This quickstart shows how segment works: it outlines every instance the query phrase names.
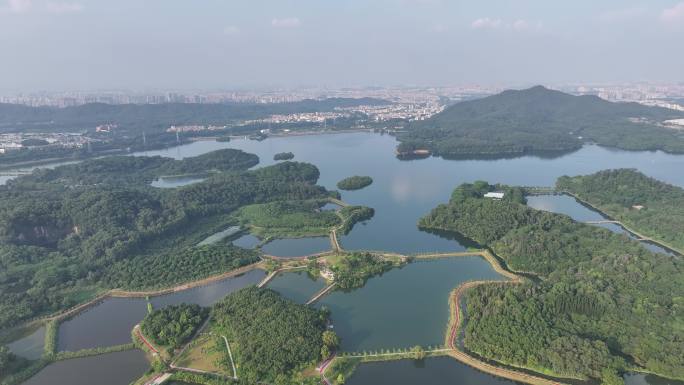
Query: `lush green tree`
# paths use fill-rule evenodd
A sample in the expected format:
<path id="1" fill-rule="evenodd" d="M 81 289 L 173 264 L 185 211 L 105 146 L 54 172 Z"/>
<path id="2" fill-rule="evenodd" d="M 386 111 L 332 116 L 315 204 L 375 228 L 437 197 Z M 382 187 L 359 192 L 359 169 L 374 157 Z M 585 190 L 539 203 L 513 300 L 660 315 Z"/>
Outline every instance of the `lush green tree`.
<path id="1" fill-rule="evenodd" d="M 358 190 L 368 186 L 374 182 L 372 178 L 368 176 L 352 176 L 341 180 L 337 183 L 337 187 L 342 190 Z"/>
<path id="2" fill-rule="evenodd" d="M 488 190 L 481 183 L 478 187 L 467 185 L 459 187 L 448 204 L 440 205 L 419 221 L 423 228 L 456 232 L 479 243 L 495 252 L 509 268 L 541 276 L 542 280 L 527 282 L 519 285 L 495 284 L 478 286 L 466 293 L 467 319 L 465 330 L 465 347 L 485 357 L 561 376 L 602 379 L 605 370 L 622 371 L 626 366 L 625 357 L 648 370 L 674 377 L 684 376 L 684 334 L 679 326 L 679 298 L 684 297 L 684 288 L 676 283 L 684 280 L 684 263 L 680 258 L 649 251 L 638 242 L 602 228 L 575 222 L 566 216 L 532 209 L 516 200 L 493 200 L 468 192 Z"/>
<path id="3" fill-rule="evenodd" d="M 205 320 L 210 311 L 195 304 L 182 304 L 178 305 L 171 305 L 155 311 L 146 315 L 141 324 L 142 332 L 148 337 L 158 344 L 172 348 L 178 348 L 192 337 Z"/>

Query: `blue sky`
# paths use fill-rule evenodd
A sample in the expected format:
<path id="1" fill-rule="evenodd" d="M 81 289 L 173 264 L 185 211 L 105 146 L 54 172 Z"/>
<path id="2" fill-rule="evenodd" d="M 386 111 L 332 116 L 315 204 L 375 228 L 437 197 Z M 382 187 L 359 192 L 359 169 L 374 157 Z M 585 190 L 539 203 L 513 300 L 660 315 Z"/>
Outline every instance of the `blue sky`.
<path id="1" fill-rule="evenodd" d="M 684 1 L 680 0 L 576 0 L 563 2 L 551 0 L 492 0 L 470 1 L 427 0 L 95 0 L 0 0 L 0 90 L 21 91 L 117 88 L 139 89 L 216 89 L 284 86 L 443 85 L 466 84 L 523 84 L 577 82 L 658 81 L 684 81 Z"/>

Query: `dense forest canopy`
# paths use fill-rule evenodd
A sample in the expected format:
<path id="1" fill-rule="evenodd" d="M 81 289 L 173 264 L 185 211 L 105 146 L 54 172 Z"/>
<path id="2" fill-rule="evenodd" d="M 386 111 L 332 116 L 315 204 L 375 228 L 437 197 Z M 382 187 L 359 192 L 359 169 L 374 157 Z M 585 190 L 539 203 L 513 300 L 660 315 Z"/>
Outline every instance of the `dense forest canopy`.
<path id="1" fill-rule="evenodd" d="M 49 172 L 20 177 L 0 189 L 0 329 L 30 318 L 69 307 L 106 289 L 117 288 L 149 288 L 197 278 L 253 262 L 258 257 L 251 252 L 223 244 L 196 248 L 197 243 L 206 236 L 234 222 L 231 216 L 242 206 L 279 201 L 297 201 L 328 198 L 331 193 L 316 184 L 320 172 L 315 166 L 303 163 L 285 162 L 251 171 L 243 170 L 254 162 L 243 153 L 230 151 L 214 153 L 221 169 L 230 171 L 214 173 L 202 182 L 174 189 L 157 189 L 137 182 L 146 178 L 136 174 L 136 169 L 128 169 L 128 177 L 119 167 L 111 167 L 111 173 L 90 165 L 111 165 L 129 161 L 121 158 L 113 160 L 98 160 Z M 216 166 L 210 153 L 201 162 L 189 157 L 173 169 L 185 169 L 184 161 L 196 170 L 194 163 Z M 240 165 L 234 169 L 223 163 L 227 154 Z M 132 159 L 145 164 L 159 165 L 162 159 Z M 105 184 L 110 177 L 123 183 Z M 146 176 L 149 170 L 143 167 L 138 173 Z M 159 282 L 158 279 L 168 279 L 173 282 Z M 152 268 L 165 269 L 160 273 Z"/>
<path id="2" fill-rule="evenodd" d="M 458 103 L 426 120 L 412 123 L 405 132 L 397 136 L 401 143 L 398 149 L 399 153 L 409 153 L 418 149 L 427 149 L 436 155 L 448 157 L 488 155 L 519 155 L 527 153 L 558 153 L 578 150 L 584 143 L 593 142 L 606 146 L 632 150 L 661 150 L 677 153 L 684 153 L 684 133 L 659 126 L 662 121 L 684 116 L 684 112 L 644 106 L 634 103 L 612 103 L 594 96 L 573 96 L 538 86 L 526 90 L 516 91 L 511 90 L 486 98 Z"/>
<path id="3" fill-rule="evenodd" d="M 597 207 L 611 216 L 643 234 L 666 243 L 680 250 L 684 250 L 684 189 L 664 183 L 631 169 L 619 169 L 602 171 L 588 176 L 564 177 L 559 178 L 556 185 L 557 189 L 569 192 Z"/>
<path id="4" fill-rule="evenodd" d="M 277 161 L 286 160 L 290 160 L 294 158 L 294 154 L 291 152 L 282 152 L 274 155 L 273 159 Z"/>
<path id="5" fill-rule="evenodd" d="M 366 176 L 352 176 L 341 180 L 337 183 L 337 187 L 342 190 L 356 190 L 361 189 L 370 185 L 373 181 L 372 177 Z"/>
<path id="6" fill-rule="evenodd" d="M 209 313 L 209 309 L 201 307 L 196 304 L 184 304 L 172 305 L 153 311 L 145 316 L 141 324 L 141 329 L 145 336 L 150 338 L 157 344 L 174 349 L 179 348 L 192 337 L 205 320 Z"/>
<path id="7" fill-rule="evenodd" d="M 434 209 L 420 221 L 420 227 L 456 232 L 492 249 L 511 269 L 535 273 L 545 278 L 538 283 L 529 282 L 519 285 L 483 285 L 468 292 L 465 346 L 472 351 L 488 358 L 561 376 L 615 379 L 615 373 L 627 370 L 634 365 L 668 377 L 684 378 L 684 331 L 682 327 L 684 288 L 684 262 L 681 258 L 648 251 L 640 243 L 602 228 L 575 222 L 568 216 L 535 210 L 513 200 L 497 200 L 470 193 L 472 185 L 458 187 L 451 201 Z"/>
<path id="8" fill-rule="evenodd" d="M 246 170 L 258 164 L 259 160 L 256 155 L 233 149 L 223 149 L 180 160 L 158 156 L 148 157 L 144 156 L 113 156 L 89 160 L 52 169 L 46 168 L 41 168 L 26 176 L 20 182 L 24 184 L 29 182 L 40 183 L 57 183 L 65 185 L 77 185 L 150 183 L 154 179 L 164 176 L 202 174 L 213 172 L 221 172 Z"/>
<path id="9" fill-rule="evenodd" d="M 225 335 L 230 341 L 236 363 L 239 367 L 240 378 L 247 383 L 267 382 L 278 385 L 290 384 L 303 369 L 317 364 L 322 358 L 322 353 L 327 353 L 335 347 L 328 344 L 339 343 L 338 339 L 329 335 L 324 339 L 328 317 L 327 312 L 289 301 L 270 289 L 260 289 L 256 287 L 247 287 L 231 294 L 213 307 L 212 312 L 213 329 L 216 334 Z M 223 363 L 229 371 L 230 364 L 227 352 Z"/>
<path id="10" fill-rule="evenodd" d="M 335 277 L 335 281 L 340 288 L 345 290 L 357 288 L 364 286 L 367 280 L 372 277 L 380 275 L 394 267 L 395 263 L 392 261 L 371 253 L 361 252 L 357 253 L 348 254 L 338 260 L 330 268 Z"/>

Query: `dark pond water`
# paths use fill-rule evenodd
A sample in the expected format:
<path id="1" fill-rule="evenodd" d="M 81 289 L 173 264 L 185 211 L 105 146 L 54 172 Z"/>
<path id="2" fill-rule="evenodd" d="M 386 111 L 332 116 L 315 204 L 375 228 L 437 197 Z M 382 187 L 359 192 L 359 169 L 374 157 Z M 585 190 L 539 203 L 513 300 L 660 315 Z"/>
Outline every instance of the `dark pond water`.
<path id="1" fill-rule="evenodd" d="M 266 254 L 277 257 L 287 258 L 303 256 L 319 253 L 331 250 L 332 247 L 329 236 L 323 237 L 294 238 L 288 239 L 277 239 L 269 242 L 261 247 L 262 251 Z"/>
<path id="2" fill-rule="evenodd" d="M 347 381 L 346 385 L 375 385 L 380 384 L 403 385 L 442 385 L 447 384 L 470 385 L 513 385 L 517 382 L 504 379 L 479 371 L 461 363 L 450 357 L 436 357 L 421 361 L 409 360 L 402 360 L 386 362 L 366 363 L 360 365 L 355 372 Z"/>
<path id="3" fill-rule="evenodd" d="M 391 270 L 380 277 L 371 278 L 364 287 L 349 292 L 335 291 L 322 298 L 316 306 L 326 306 L 331 310 L 335 330 L 341 338 L 341 348 L 346 351 L 378 350 L 384 348 L 403 348 L 417 346 L 443 345 L 449 314 L 449 293 L 463 281 L 479 279 L 503 279 L 484 259 L 477 257 L 458 257 L 411 263 L 400 269 Z"/>
<path id="4" fill-rule="evenodd" d="M 299 303 L 305 303 L 315 295 L 320 290 L 325 286 L 326 282 L 321 276 L 316 279 L 312 279 L 306 271 L 299 271 L 297 272 L 290 272 L 278 274 L 275 278 L 268 283 L 268 287 L 278 292 L 285 297 Z"/>
<path id="5" fill-rule="evenodd" d="M 45 327 L 41 327 L 25 336 L 11 343 L 7 344 L 7 347 L 16 355 L 29 359 L 39 359 L 43 354 L 45 335 Z"/>
<path id="6" fill-rule="evenodd" d="M 249 234 L 245 234 L 234 240 L 231 242 L 236 246 L 237 246 L 248 249 L 252 249 L 256 247 L 261 241 L 256 236 Z"/>
<path id="7" fill-rule="evenodd" d="M 536 209 L 568 215 L 575 220 L 580 222 L 595 221 L 599 221 L 608 219 L 598 212 L 584 205 L 571 196 L 563 195 L 541 195 L 539 196 L 532 196 L 528 197 L 528 205 Z M 602 227 L 619 234 L 624 234 L 633 239 L 637 238 L 618 224 L 612 223 L 593 224 Z M 646 242 L 640 242 L 644 247 L 651 251 L 671 255 L 675 255 L 672 251 L 652 243 Z"/>
<path id="8" fill-rule="evenodd" d="M 132 340 L 130 334 L 133 327 L 144 318 L 147 312 L 147 301 L 142 298 L 110 298 L 61 324 L 59 330 L 58 347 L 60 351 L 74 351 L 87 348 L 110 346 L 128 343 Z M 259 282 L 266 276 L 262 270 L 253 270 L 241 276 L 227 279 L 209 285 L 158 297 L 153 297 L 149 300 L 156 309 L 172 304 L 187 303 L 196 303 L 203 306 L 211 305 L 233 291 Z"/>
<path id="9" fill-rule="evenodd" d="M 139 378 L 148 370 L 149 365 L 143 352 L 139 350 L 118 352 L 84 358 L 75 359 L 57 362 L 49 365 L 22 385 L 88 385 L 94 384 L 103 385 L 127 385 Z"/>
<path id="10" fill-rule="evenodd" d="M 624 376 L 625 384 L 628 385 L 684 385 L 684 381 L 674 380 L 664 378 L 649 374 L 633 373 L 635 374 L 627 374 Z"/>
<path id="11" fill-rule="evenodd" d="M 205 179 L 201 177 L 183 176 L 176 177 L 161 177 L 155 180 L 151 184 L 151 186 L 159 188 L 173 188 L 188 185 L 202 181 Z"/>
<path id="12" fill-rule="evenodd" d="M 197 244 L 200 246 L 212 244 L 222 240 L 239 232 L 240 230 L 240 226 L 232 226 L 224 230 L 211 235 L 206 238 Z"/>

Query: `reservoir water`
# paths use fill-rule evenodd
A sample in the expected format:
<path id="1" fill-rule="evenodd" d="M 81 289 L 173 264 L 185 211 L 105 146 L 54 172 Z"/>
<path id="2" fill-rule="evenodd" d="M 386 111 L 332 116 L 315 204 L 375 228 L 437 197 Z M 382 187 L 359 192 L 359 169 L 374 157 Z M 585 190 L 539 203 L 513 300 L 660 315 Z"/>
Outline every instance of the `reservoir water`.
<path id="1" fill-rule="evenodd" d="M 332 247 L 330 239 L 327 235 L 323 237 L 291 238 L 285 239 L 278 239 L 270 241 L 261 247 L 262 250 L 265 254 L 277 257 L 288 258 L 311 255 L 331 250 Z"/>
<path id="2" fill-rule="evenodd" d="M 45 327 L 39 327 L 39 328 L 27 335 L 7 345 L 11 352 L 19 356 L 33 360 L 38 359 L 43 355 L 45 336 Z"/>
<path id="3" fill-rule="evenodd" d="M 315 295 L 319 291 L 326 286 L 326 281 L 321 277 L 313 278 L 305 271 L 291 272 L 281 273 L 268 283 L 268 287 L 278 292 L 285 297 L 299 303 L 305 303 Z"/>
<path id="4" fill-rule="evenodd" d="M 131 342 L 131 331 L 134 326 L 143 319 L 147 312 L 147 301 L 143 298 L 109 298 L 79 314 L 73 318 L 65 321 L 60 325 L 58 340 L 58 351 L 76 351 L 81 349 L 119 345 Z M 196 303 L 202 306 L 211 305 L 233 291 L 260 282 L 265 276 L 265 272 L 261 270 L 253 270 L 242 275 L 216 282 L 208 285 L 157 297 L 151 297 L 150 301 L 155 309 L 174 304 L 185 303 Z"/>
<path id="5" fill-rule="evenodd" d="M 599 221 L 608 220 L 605 216 L 578 201 L 573 197 L 566 195 L 541 195 L 537 196 L 531 196 L 527 198 L 529 206 L 536 209 L 568 215 L 577 222 Z M 624 234 L 633 240 L 638 238 L 616 223 L 600 223 L 593 225 L 602 227 L 618 234 Z M 672 255 L 677 254 L 670 250 L 649 242 L 643 241 L 640 243 L 647 249 L 653 252 L 662 253 Z"/>
<path id="6" fill-rule="evenodd" d="M 368 133 L 350 133 L 330 135 L 275 137 L 263 141 L 235 140 L 228 142 L 199 141 L 171 149 L 139 153 L 134 155 L 161 155 L 179 159 L 198 155 L 222 148 L 238 148 L 258 155 L 262 163 L 258 167 L 274 163 L 273 154 L 292 151 L 296 160 L 315 164 L 321 172 L 319 183 L 332 191 L 339 180 L 352 175 L 369 175 L 375 180 L 373 184 L 361 190 L 342 193 L 342 199 L 348 203 L 373 207 L 376 215 L 364 224 L 358 224 L 349 234 L 340 237 L 340 243 L 347 249 L 381 250 L 408 253 L 464 250 L 467 242 L 421 231 L 416 226 L 417 220 L 438 204 L 448 200 L 452 190 L 461 183 L 479 180 L 512 185 L 553 186 L 558 177 L 564 175 L 582 175 L 613 168 L 635 168 L 655 178 L 684 188 L 684 156 L 653 152 L 632 152 L 587 146 L 576 152 L 555 158 L 528 156 L 511 159 L 485 160 L 446 160 L 434 157 L 412 161 L 400 161 L 393 155 L 397 141 L 391 136 Z M 484 260 L 474 258 L 415 263 L 370 280 L 366 287 L 347 293 L 335 292 L 320 301 L 331 308 L 336 330 L 341 334 L 344 350 L 378 349 L 442 344 L 448 313 L 447 297 L 450 290 L 464 280 L 498 277 Z M 145 314 L 145 301 L 128 299 L 121 303 L 108 301 L 65 323 L 60 331 L 60 349 L 76 349 L 129 342 L 130 329 Z M 425 360 L 425 368 L 413 368 L 410 361 L 362 365 L 349 383 L 362 385 L 368 381 L 398 384 L 430 384 L 433 378 L 445 384 L 452 372 L 458 383 L 474 380 L 479 384 L 506 381 L 487 377 L 471 368 L 458 368 L 458 363 L 450 359 Z M 278 240 L 264 246 L 264 252 L 285 257 L 331 249 L 326 237 L 324 241 Z M 176 294 L 151 300 L 155 306 L 183 301 L 198 301 L 207 304 L 234 289 L 227 288 L 193 294 Z M 120 362 L 115 365 L 109 363 L 98 375 L 91 372 L 79 378 L 115 377 L 138 364 Z M 280 290 L 308 286 L 302 277 L 289 277 Z M 247 235 L 233 242 L 254 245 L 257 240 Z M 245 285 L 258 282 L 265 273 L 259 272 L 249 278 Z M 291 298 L 303 298 L 308 287 L 304 291 L 292 290 Z M 50 382 L 79 384 L 78 379 Z M 110 376 L 107 371 L 113 366 L 118 373 Z M 79 373 L 78 368 L 73 368 L 70 373 Z M 106 334 L 116 334 L 117 338 L 111 338 Z M 79 330 L 88 333 L 77 336 Z M 158 186 L 172 188 L 170 184 Z"/>
<path id="7" fill-rule="evenodd" d="M 54 385 L 58 384 L 79 385 L 88 385 L 92 384 L 105 385 L 127 385 L 136 380 L 148 370 L 149 365 L 143 352 L 139 350 L 122 351 L 95 356 L 68 360 L 52 363 L 21 385 Z"/>
<path id="8" fill-rule="evenodd" d="M 470 385 L 512 385 L 517 383 L 513 381 L 504 379 L 479 371 L 457 361 L 450 357 L 436 357 L 420 361 L 410 360 L 402 360 L 386 362 L 361 363 L 354 373 L 347 381 L 346 385 L 375 385 L 380 384 L 403 385 L 440 385 L 447 384 Z"/>
<path id="9" fill-rule="evenodd" d="M 391 270 L 379 277 L 372 278 L 361 288 L 347 292 L 335 291 L 321 298 L 316 306 L 325 306 L 331 310 L 334 329 L 341 338 L 341 349 L 347 351 L 358 352 L 391 348 L 409 348 L 416 345 L 427 346 L 440 346 L 444 344 L 445 332 L 449 317 L 449 294 L 457 286 L 466 280 L 493 279 L 504 279 L 491 266 L 487 261 L 479 257 L 456 257 L 434 260 L 413 262 L 401 268 Z"/>

